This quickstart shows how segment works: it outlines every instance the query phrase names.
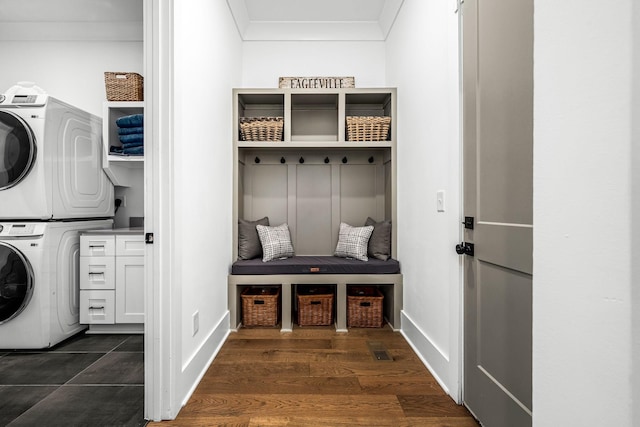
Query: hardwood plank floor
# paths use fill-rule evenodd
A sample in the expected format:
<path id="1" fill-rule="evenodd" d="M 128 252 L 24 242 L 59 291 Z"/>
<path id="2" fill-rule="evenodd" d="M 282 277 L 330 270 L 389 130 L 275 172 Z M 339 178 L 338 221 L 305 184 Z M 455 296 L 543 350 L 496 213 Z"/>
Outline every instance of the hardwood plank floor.
<path id="1" fill-rule="evenodd" d="M 179 426 L 311 426 L 475 427 L 479 425 L 465 408 L 457 405 L 445 394 L 402 336 L 387 327 L 379 329 L 353 329 L 346 333 L 338 333 L 327 327 L 294 328 L 293 333 L 281 333 L 278 329 L 262 328 L 243 328 L 231 334 L 185 407 L 181 411 L 176 420 L 148 424 L 162 427 Z M 381 349 L 392 357 L 391 361 L 375 360 L 371 348 Z"/>

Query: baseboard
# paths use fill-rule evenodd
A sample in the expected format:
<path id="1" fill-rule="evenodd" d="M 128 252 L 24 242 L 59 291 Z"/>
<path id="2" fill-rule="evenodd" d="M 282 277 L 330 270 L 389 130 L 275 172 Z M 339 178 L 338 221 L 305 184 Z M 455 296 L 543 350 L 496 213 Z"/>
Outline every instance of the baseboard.
<path id="1" fill-rule="evenodd" d="M 179 389 L 183 391 L 182 406 L 186 405 L 188 401 L 224 343 L 230 331 L 229 329 L 230 315 L 228 310 L 206 339 L 191 358 L 183 365 L 181 378 L 180 382 L 183 386 Z"/>
<path id="2" fill-rule="evenodd" d="M 401 323 L 402 327 L 401 332 L 404 337 L 433 376 L 446 393 L 456 400 L 455 396 L 451 396 L 450 388 L 446 381 L 449 377 L 449 359 L 443 353 L 429 338 L 413 321 L 403 310 L 401 313 Z"/>

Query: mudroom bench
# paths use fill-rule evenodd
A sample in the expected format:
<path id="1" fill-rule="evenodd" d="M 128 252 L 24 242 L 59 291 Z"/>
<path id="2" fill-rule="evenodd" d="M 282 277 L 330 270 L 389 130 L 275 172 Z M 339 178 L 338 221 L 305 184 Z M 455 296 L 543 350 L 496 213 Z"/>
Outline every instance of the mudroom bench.
<path id="1" fill-rule="evenodd" d="M 295 296 L 295 285 L 326 285 L 335 286 L 335 326 L 337 332 L 347 332 L 347 287 L 351 285 L 364 285 L 377 287 L 384 296 L 384 307 L 385 319 L 395 331 L 400 329 L 400 312 L 402 308 L 402 278 L 398 261 L 391 259 L 385 261 L 370 259 L 366 262 L 330 256 L 296 256 L 283 260 L 276 260 L 264 263 L 260 259 L 240 260 L 234 263 L 228 279 L 228 291 L 231 326 L 231 330 L 237 330 L 241 323 L 241 293 L 244 288 L 252 286 L 279 286 L 281 299 L 280 314 L 282 332 L 292 331 L 292 302 Z"/>

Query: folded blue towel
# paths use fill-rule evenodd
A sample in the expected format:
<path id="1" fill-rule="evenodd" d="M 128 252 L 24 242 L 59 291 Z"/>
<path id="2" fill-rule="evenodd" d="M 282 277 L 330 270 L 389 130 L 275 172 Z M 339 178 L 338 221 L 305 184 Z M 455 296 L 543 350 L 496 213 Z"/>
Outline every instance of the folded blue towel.
<path id="1" fill-rule="evenodd" d="M 131 134 L 129 135 L 121 135 L 119 136 L 120 142 L 124 144 L 128 143 L 139 142 L 143 142 L 145 137 L 141 134 Z"/>
<path id="2" fill-rule="evenodd" d="M 143 134 L 144 132 L 144 128 L 142 127 L 120 127 L 122 128 L 118 128 L 118 134 L 120 135 L 139 134 Z"/>
<path id="3" fill-rule="evenodd" d="M 135 147 L 131 148 L 123 149 L 122 153 L 124 154 L 133 155 L 143 155 L 144 153 L 144 147 L 142 146 L 138 146 L 140 147 Z"/>
<path id="4" fill-rule="evenodd" d="M 121 117 L 115 120 L 118 127 L 138 127 L 143 126 L 143 114 L 135 114 Z"/>
<path id="5" fill-rule="evenodd" d="M 110 146 L 110 153 L 117 154 L 121 154 L 124 148 L 115 146 Z"/>
<path id="6" fill-rule="evenodd" d="M 124 149 L 136 147 L 142 146 L 144 145 L 143 141 L 135 141 L 137 142 L 124 143 L 122 144 L 122 148 Z"/>

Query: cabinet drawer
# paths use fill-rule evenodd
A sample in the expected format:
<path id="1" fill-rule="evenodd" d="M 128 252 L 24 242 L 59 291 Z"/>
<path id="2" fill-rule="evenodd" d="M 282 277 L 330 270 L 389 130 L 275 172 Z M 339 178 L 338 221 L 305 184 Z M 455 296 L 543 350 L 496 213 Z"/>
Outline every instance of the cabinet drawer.
<path id="1" fill-rule="evenodd" d="M 80 324 L 115 324 L 115 291 L 111 290 L 80 290 Z"/>
<path id="2" fill-rule="evenodd" d="M 142 235 L 116 235 L 116 256 L 144 256 L 145 248 L 144 240 Z"/>
<path id="3" fill-rule="evenodd" d="M 115 236 L 111 235 L 80 235 L 80 250 L 81 256 L 115 256 Z"/>
<path id="4" fill-rule="evenodd" d="M 96 257 L 80 256 L 80 289 L 88 290 L 95 289 L 115 289 L 115 257 Z"/>

